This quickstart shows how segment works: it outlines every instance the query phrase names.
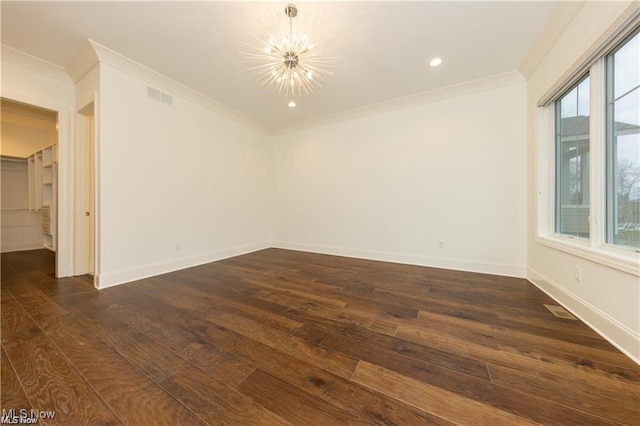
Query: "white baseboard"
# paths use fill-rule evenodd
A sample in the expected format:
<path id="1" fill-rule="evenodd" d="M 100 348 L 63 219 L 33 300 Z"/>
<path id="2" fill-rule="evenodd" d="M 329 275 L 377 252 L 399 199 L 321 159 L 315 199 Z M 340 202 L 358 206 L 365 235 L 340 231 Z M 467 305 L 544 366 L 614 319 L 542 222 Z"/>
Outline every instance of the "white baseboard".
<path id="1" fill-rule="evenodd" d="M 200 265 L 268 248 L 271 246 L 268 242 L 263 242 L 202 254 L 194 256 L 175 259 L 165 262 L 153 264 L 122 270 L 98 274 L 96 282 L 96 288 L 102 289 L 146 278 Z"/>
<path id="2" fill-rule="evenodd" d="M 560 285 L 533 268 L 529 267 L 527 270 L 527 279 L 568 310 L 635 362 L 640 364 L 640 335 L 609 316 L 581 298 L 569 292 Z"/>
<path id="3" fill-rule="evenodd" d="M 385 252 L 368 250 L 324 246 L 303 244 L 291 242 L 278 241 L 272 243 L 271 247 L 278 248 L 341 256 L 406 264 L 456 270 L 490 274 L 522 278 L 526 278 L 526 265 L 496 263 L 476 260 L 449 258 L 406 253 Z"/>
<path id="4" fill-rule="evenodd" d="M 300 244 L 287 242 L 263 242 L 254 244 L 188 257 L 132 268 L 98 274 L 96 282 L 97 288 L 102 289 L 121 284 L 224 259 L 272 247 L 293 250 L 391 262 L 448 269 L 524 278 L 526 269 L 524 265 L 503 264 L 478 261 L 437 257 L 400 253 L 384 252 Z"/>
<path id="5" fill-rule="evenodd" d="M 45 248 L 43 246 L 42 240 L 37 241 L 30 242 L 12 243 L 7 243 L 3 241 L 0 251 L 2 253 L 21 251 L 33 250 Z"/>

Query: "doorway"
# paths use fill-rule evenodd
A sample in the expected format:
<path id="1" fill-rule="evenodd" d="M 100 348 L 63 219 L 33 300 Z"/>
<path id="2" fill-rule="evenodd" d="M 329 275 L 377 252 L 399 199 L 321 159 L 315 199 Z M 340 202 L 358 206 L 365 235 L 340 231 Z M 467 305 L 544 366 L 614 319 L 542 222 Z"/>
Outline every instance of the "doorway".
<path id="1" fill-rule="evenodd" d="M 2 194 L 1 213 L 2 253 L 30 250 L 46 249 L 54 254 L 45 258 L 52 260 L 51 270 L 56 271 L 56 257 L 58 246 L 58 112 L 2 98 L 0 102 L 2 133 L 2 144 L 0 145 Z"/>

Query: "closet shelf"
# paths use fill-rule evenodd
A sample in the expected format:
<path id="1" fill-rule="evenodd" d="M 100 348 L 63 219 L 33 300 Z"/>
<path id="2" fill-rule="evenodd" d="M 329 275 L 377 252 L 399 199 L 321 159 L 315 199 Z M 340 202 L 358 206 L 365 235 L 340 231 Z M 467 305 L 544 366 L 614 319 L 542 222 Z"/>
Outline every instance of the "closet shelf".
<path id="1" fill-rule="evenodd" d="M 53 144 L 29 156 L 27 161 L 29 182 L 29 210 L 42 213 L 42 242 L 44 247 L 55 252 L 57 244 L 56 225 L 57 181 L 57 153 L 56 144 Z"/>

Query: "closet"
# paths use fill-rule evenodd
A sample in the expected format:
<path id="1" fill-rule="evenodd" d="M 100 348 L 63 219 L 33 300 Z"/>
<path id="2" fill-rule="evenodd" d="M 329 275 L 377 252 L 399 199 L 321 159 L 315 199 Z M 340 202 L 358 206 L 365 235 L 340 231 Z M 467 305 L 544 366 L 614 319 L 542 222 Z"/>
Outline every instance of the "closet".
<path id="1" fill-rule="evenodd" d="M 5 252 L 38 249 L 45 248 L 56 252 L 57 242 L 56 234 L 57 228 L 57 114 L 54 112 L 2 99 L 1 103 L 2 121 L 2 141 L 0 155 L 1 230 L 2 234 L 1 251 Z"/>

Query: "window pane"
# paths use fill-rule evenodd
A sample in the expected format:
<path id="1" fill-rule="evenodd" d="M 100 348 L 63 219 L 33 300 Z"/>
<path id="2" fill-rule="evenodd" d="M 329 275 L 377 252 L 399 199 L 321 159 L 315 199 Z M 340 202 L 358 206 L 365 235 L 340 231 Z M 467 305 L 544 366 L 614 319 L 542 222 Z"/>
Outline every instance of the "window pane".
<path id="1" fill-rule="evenodd" d="M 614 69 L 614 78 L 615 82 L 614 99 L 618 98 L 632 89 L 640 85 L 640 62 L 637 60 L 640 55 L 640 36 L 637 35 L 630 40 L 615 52 L 614 57 L 615 64 Z"/>
<path id="2" fill-rule="evenodd" d="M 608 130 L 607 153 L 608 183 L 607 187 L 608 213 L 608 242 L 617 245 L 639 249 L 640 245 L 640 48 L 640 35 L 637 34 L 607 58 L 608 68 L 608 106 L 607 125 Z"/>
<path id="3" fill-rule="evenodd" d="M 562 98 L 556 102 L 556 166 L 555 229 L 557 233 L 583 238 L 589 238 L 589 114 L 589 78 L 587 77 L 578 84 Z"/>

